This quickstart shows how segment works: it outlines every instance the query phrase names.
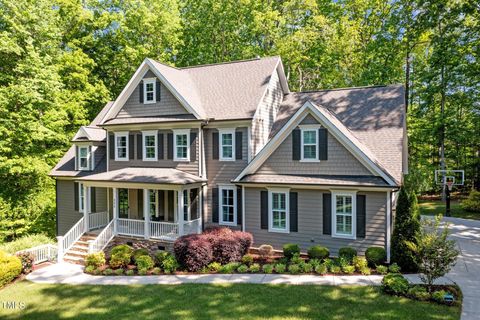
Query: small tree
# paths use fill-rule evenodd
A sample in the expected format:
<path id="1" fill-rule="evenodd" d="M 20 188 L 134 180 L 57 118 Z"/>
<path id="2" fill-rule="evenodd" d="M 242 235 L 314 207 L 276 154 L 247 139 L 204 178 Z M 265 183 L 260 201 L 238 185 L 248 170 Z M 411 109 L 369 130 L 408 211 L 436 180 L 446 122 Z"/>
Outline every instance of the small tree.
<path id="1" fill-rule="evenodd" d="M 422 227 L 417 239 L 417 243 L 407 242 L 408 247 L 417 254 L 419 264 L 420 278 L 427 286 L 429 293 L 431 293 L 434 281 L 448 273 L 455 264 L 459 252 L 455 247 L 455 241 L 447 239 L 449 233 L 447 225 L 440 230 L 441 214 L 433 219 L 425 219 L 422 223 Z"/>
<path id="2" fill-rule="evenodd" d="M 416 244 L 417 238 L 420 228 L 420 223 L 418 207 L 416 196 L 414 194 L 410 194 L 405 188 L 402 188 L 399 193 L 392 237 L 392 248 L 391 246 L 392 262 L 396 263 L 405 271 L 417 271 L 418 267 L 415 254 L 406 243 L 409 242 Z"/>

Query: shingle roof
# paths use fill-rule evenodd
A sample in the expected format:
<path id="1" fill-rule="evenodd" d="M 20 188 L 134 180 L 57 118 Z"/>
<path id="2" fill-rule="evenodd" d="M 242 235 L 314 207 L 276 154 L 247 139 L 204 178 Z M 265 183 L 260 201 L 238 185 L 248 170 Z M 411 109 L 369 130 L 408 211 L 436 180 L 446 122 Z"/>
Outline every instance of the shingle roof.
<path id="1" fill-rule="evenodd" d="M 166 116 L 162 117 L 138 117 L 120 118 L 116 118 L 105 121 L 103 125 L 105 126 L 114 125 L 133 124 L 154 123 L 161 122 L 165 123 L 174 122 L 188 121 L 197 120 L 194 115 L 189 114 L 185 115 Z"/>
<path id="2" fill-rule="evenodd" d="M 253 175 L 247 175 L 240 180 L 241 183 L 266 184 L 276 184 L 299 185 L 325 185 L 332 186 L 330 185 L 347 186 L 356 186 L 360 185 L 364 186 L 381 187 L 387 187 L 388 185 L 382 178 L 374 176 L 349 176 L 327 175 L 286 175 L 278 174 L 274 175 L 264 174 L 255 174 Z"/>

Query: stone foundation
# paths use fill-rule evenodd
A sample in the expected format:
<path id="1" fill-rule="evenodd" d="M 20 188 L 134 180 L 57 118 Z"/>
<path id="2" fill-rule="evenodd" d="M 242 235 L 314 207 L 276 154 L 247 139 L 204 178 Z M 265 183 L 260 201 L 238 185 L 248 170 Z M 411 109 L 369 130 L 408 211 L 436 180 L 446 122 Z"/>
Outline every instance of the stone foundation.
<path id="1" fill-rule="evenodd" d="M 152 256 L 156 251 L 160 250 L 164 250 L 173 253 L 173 242 L 157 240 L 147 240 L 139 238 L 128 237 L 122 236 L 116 236 L 107 246 L 104 250 L 107 259 L 110 255 L 110 251 L 114 246 L 122 244 L 127 244 L 131 246 L 135 249 L 143 248 L 148 250 Z"/>

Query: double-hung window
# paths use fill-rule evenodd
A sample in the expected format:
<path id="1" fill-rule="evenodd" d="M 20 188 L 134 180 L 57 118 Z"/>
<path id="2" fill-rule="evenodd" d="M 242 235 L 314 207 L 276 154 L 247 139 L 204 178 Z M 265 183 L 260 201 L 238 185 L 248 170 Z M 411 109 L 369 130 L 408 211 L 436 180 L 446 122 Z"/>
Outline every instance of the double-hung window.
<path id="1" fill-rule="evenodd" d="M 184 190 L 183 193 L 183 205 L 184 221 L 189 221 L 190 219 L 190 203 L 189 190 Z"/>
<path id="2" fill-rule="evenodd" d="M 156 79 L 145 79 L 143 80 L 144 86 L 144 103 L 146 104 L 155 103 L 156 101 Z"/>
<path id="3" fill-rule="evenodd" d="M 289 232 L 289 190 L 273 189 L 269 191 L 269 232 Z"/>
<path id="4" fill-rule="evenodd" d="M 143 159 L 147 161 L 150 161 L 157 160 L 157 132 L 155 131 L 148 131 L 146 132 L 142 132 L 143 138 Z"/>
<path id="5" fill-rule="evenodd" d="M 332 193 L 332 207 L 333 217 L 332 222 L 333 226 L 333 235 L 337 237 L 351 238 L 355 238 L 356 204 L 356 197 L 355 193 L 347 192 L 340 192 L 336 193 Z"/>
<path id="6" fill-rule="evenodd" d="M 149 192 L 149 212 L 151 217 L 158 217 L 158 198 L 157 191 L 155 190 L 151 190 L 147 191 Z"/>
<path id="7" fill-rule="evenodd" d="M 301 161 L 318 161 L 318 132 L 319 126 L 301 126 Z"/>
<path id="8" fill-rule="evenodd" d="M 175 130 L 174 133 L 174 161 L 190 161 L 190 131 L 188 130 Z"/>
<path id="9" fill-rule="evenodd" d="M 124 161 L 128 160 L 128 133 L 122 133 L 119 132 L 115 133 L 115 160 L 120 161 Z"/>
<path id="10" fill-rule="evenodd" d="M 219 197 L 220 219 L 220 224 L 227 225 L 237 225 L 236 208 L 236 195 L 234 186 L 223 186 L 219 188 Z"/>
<path id="11" fill-rule="evenodd" d="M 220 160 L 225 161 L 230 161 L 235 159 L 235 130 L 231 129 L 226 129 L 228 130 L 219 130 L 219 136 L 220 140 L 219 147 Z"/>
<path id="12" fill-rule="evenodd" d="M 78 162 L 78 166 L 79 170 L 88 170 L 90 169 L 89 162 L 90 159 L 89 148 L 88 146 L 80 146 L 78 149 L 78 155 L 79 157 Z"/>

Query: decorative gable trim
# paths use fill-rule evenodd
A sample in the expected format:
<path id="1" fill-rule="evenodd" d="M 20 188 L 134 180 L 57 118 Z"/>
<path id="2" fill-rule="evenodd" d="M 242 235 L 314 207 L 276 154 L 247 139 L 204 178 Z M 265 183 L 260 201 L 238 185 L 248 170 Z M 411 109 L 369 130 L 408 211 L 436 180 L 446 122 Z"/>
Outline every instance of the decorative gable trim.
<path id="1" fill-rule="evenodd" d="M 243 171 L 235 178 L 234 182 L 239 182 L 244 176 L 255 173 L 261 166 L 273 153 L 288 136 L 299 123 L 310 113 L 324 127 L 358 160 L 369 170 L 375 175 L 382 177 L 390 186 L 397 186 L 399 183 L 387 173 L 387 170 L 382 167 L 370 151 L 359 141 L 352 135 L 348 133 L 348 129 L 344 127 L 342 130 L 338 127 L 344 125 L 326 110 L 318 107 L 310 101 L 307 101 L 289 120 L 281 129 L 265 146 L 255 157 Z"/>
<path id="2" fill-rule="evenodd" d="M 110 109 L 103 118 L 100 123 L 103 124 L 107 120 L 117 115 L 135 89 L 148 71 L 151 70 L 155 75 L 162 83 L 174 96 L 182 105 L 186 110 L 192 114 L 198 119 L 204 118 L 203 115 L 199 114 L 195 108 L 182 96 L 179 93 L 174 87 L 160 72 L 151 61 L 150 59 L 146 58 L 137 70 L 114 102 Z"/>
<path id="3" fill-rule="evenodd" d="M 73 138 L 72 141 L 78 139 L 86 137 L 88 141 L 93 139 L 91 137 L 85 129 L 84 126 L 81 126 Z"/>

